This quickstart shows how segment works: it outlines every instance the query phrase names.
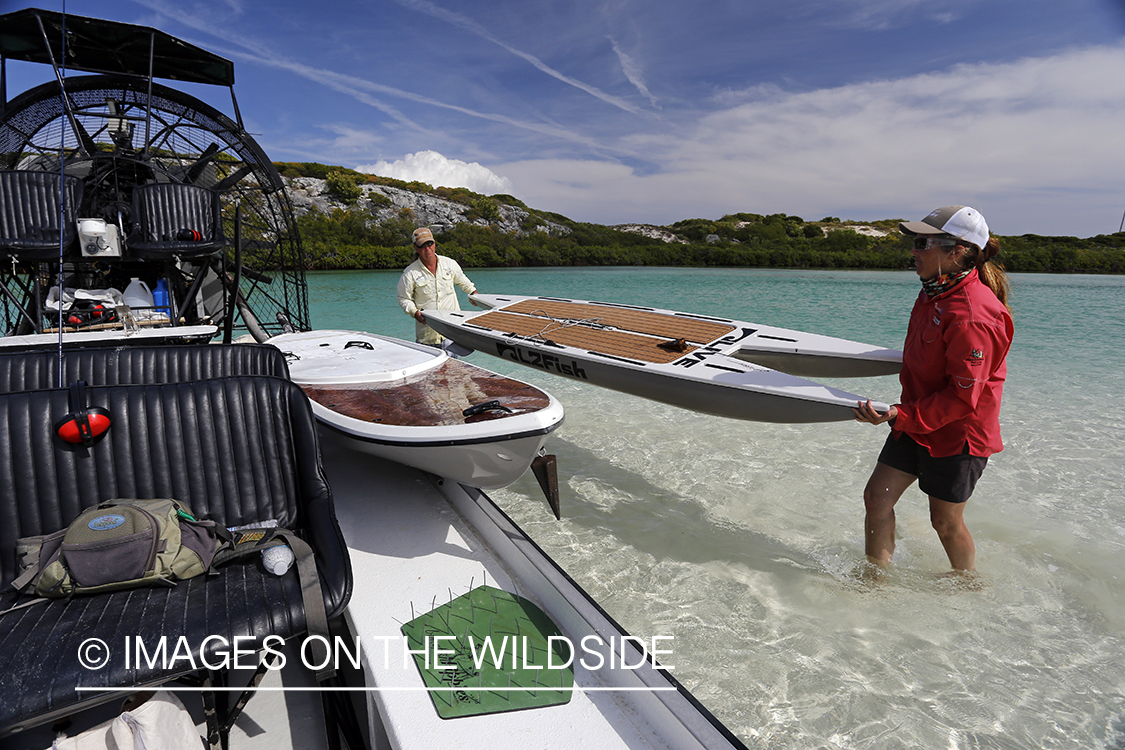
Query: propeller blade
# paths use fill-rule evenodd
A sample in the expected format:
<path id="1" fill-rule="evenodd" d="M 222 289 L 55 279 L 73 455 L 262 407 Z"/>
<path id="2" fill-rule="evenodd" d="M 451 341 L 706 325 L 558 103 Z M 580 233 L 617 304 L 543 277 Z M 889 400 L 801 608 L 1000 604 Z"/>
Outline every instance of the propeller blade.
<path id="1" fill-rule="evenodd" d="M 186 178 L 189 183 L 196 184 L 204 169 L 207 164 L 218 151 L 220 147 L 215 143 L 211 143 L 202 153 L 200 157 L 189 167 L 186 173 Z"/>
<path id="2" fill-rule="evenodd" d="M 245 165 L 217 183 L 215 189 L 221 192 L 230 188 L 239 182 L 248 174 L 253 171 L 253 165 Z"/>

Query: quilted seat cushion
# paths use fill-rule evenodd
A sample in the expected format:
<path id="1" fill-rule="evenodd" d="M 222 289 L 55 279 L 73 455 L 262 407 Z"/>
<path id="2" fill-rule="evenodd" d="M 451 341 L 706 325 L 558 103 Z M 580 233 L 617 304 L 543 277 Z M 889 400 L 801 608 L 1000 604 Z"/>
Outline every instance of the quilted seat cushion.
<path id="1" fill-rule="evenodd" d="M 341 613 L 351 594 L 350 563 L 321 463 L 315 423 L 307 397 L 292 381 L 269 377 L 236 377 L 177 384 L 105 386 L 87 388 L 88 404 L 106 409 L 113 421 L 107 433 L 90 447 L 61 442 L 52 426 L 72 409 L 68 389 L 0 393 L 0 587 L 16 578 L 15 540 L 64 528 L 85 508 L 110 498 L 176 498 L 199 515 L 231 528 L 269 520 L 298 532 L 313 549 L 328 617 Z M 170 588 L 138 589 L 36 605 L 0 616 L 0 737 L 32 719 L 39 724 L 52 716 L 108 699 L 75 688 L 154 685 L 191 668 L 182 662 L 167 669 L 113 660 L 102 670 L 86 670 L 78 661 L 78 647 L 88 638 L 101 638 L 114 654 L 122 652 L 125 636 L 138 636 L 151 654 L 162 635 L 173 639 L 171 649 L 183 634 L 192 650 L 200 648 L 206 636 L 261 638 L 273 632 L 286 639 L 303 631 L 305 625 L 298 580 L 294 569 L 279 579 L 265 573 L 258 558 L 223 569 L 218 577 L 192 579 Z M 11 605 L 11 594 L 0 597 L 4 609 Z"/>
<path id="2" fill-rule="evenodd" d="M 190 344 L 186 345 L 84 347 L 63 350 L 63 382 L 58 382 L 58 352 L 52 350 L 0 353 L 0 393 L 60 387 L 82 379 L 91 385 L 105 385 L 185 382 L 242 375 L 264 375 L 289 379 L 289 373 L 284 354 L 274 346 L 266 344 Z"/>
<path id="3" fill-rule="evenodd" d="M 9 255 L 25 260 L 46 260 L 58 256 L 60 243 L 66 248 L 72 245 L 77 236 L 76 221 L 83 185 L 75 176 L 60 177 L 57 173 L 22 170 L 0 171 L 0 254 Z M 65 211 L 60 211 L 60 196 L 64 202 Z M 65 191 L 61 196 L 60 178 Z"/>
<path id="4" fill-rule="evenodd" d="M 171 183 L 150 183 L 133 189 L 133 216 L 138 232 L 129 239 L 129 247 L 135 253 L 144 257 L 156 257 L 178 255 L 189 257 L 214 253 L 225 244 L 221 214 L 221 204 L 219 192 L 191 184 Z M 189 234 L 181 235 L 183 230 L 189 230 Z"/>
<path id="5" fill-rule="evenodd" d="M 21 717 L 33 717 L 36 724 L 73 713 L 76 709 L 122 695 L 85 689 L 161 683 L 206 667 L 224 665 L 224 653 L 233 665 L 235 642 L 242 650 L 253 651 L 269 634 L 288 639 L 304 633 L 305 623 L 299 581 L 294 568 L 280 578 L 265 572 L 257 559 L 225 566 L 219 576 L 194 578 L 171 587 L 153 587 L 39 603 L 4 615 L 0 629 L 0 727 L 7 733 L 15 730 Z M 253 656 L 242 655 L 238 667 L 257 666 Z M 9 606 L 15 598 L 10 594 L 0 598 L 1 608 Z M 82 663 L 83 656 L 93 664 L 105 660 L 101 669 Z M 102 639 L 105 649 L 87 640 L 92 638 Z M 158 662 L 150 669 L 148 660 Z M 165 650 L 160 657 L 162 638 Z"/>

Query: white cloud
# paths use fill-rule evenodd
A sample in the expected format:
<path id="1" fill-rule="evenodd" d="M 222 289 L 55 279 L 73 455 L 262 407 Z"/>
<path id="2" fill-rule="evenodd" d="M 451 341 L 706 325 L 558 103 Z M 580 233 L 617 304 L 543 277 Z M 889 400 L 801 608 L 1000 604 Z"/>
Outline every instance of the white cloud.
<path id="1" fill-rule="evenodd" d="M 614 38 L 608 37 L 614 51 L 618 58 L 625 76 L 642 95 L 648 98 L 653 107 L 658 107 L 657 99 L 651 93 L 645 81 L 643 68 L 635 58 L 625 52 Z"/>
<path id="2" fill-rule="evenodd" d="M 322 128 L 334 134 L 335 138 L 328 142 L 319 145 L 323 148 L 330 148 L 334 154 L 358 154 L 369 153 L 385 140 L 381 134 L 369 130 L 357 128 L 346 124 L 324 124 Z"/>
<path id="3" fill-rule="evenodd" d="M 543 73 L 561 82 L 579 89 L 608 104 L 634 114 L 642 114 L 641 110 L 625 100 L 602 91 L 598 88 L 563 73 L 548 65 L 536 56 L 516 48 L 498 39 L 484 26 L 462 14 L 442 8 L 426 0 L 395 0 L 399 5 L 434 17 L 452 24 L 464 30 L 475 34 L 528 63 Z"/>
<path id="4" fill-rule="evenodd" d="M 292 73 L 361 102 L 380 111 L 402 128 L 425 136 L 431 134 L 416 118 L 403 113 L 401 109 L 388 103 L 383 97 L 440 108 L 483 120 L 502 124 L 597 149 L 595 140 L 574 131 L 548 123 L 542 123 L 500 113 L 483 112 L 436 100 L 430 97 L 383 84 L 360 77 L 306 64 L 282 55 L 269 43 L 238 32 L 231 26 L 214 25 L 209 11 L 193 12 L 165 0 L 132 0 L 137 3 L 172 18 L 188 27 L 205 32 L 236 47 L 229 50 L 214 48 L 215 53 Z M 291 146 L 289 150 L 296 153 L 301 149 Z"/>
<path id="5" fill-rule="evenodd" d="M 962 10 L 959 6 L 965 3 L 952 2 L 938 10 L 923 0 L 844 0 L 835 4 L 844 15 L 842 26 L 874 30 L 886 30 L 895 28 L 920 12 L 935 23 L 943 25 L 955 22 L 961 17 Z"/>
<path id="6" fill-rule="evenodd" d="M 1028 232 L 1088 235 L 1116 230 L 1124 201 L 1119 188 L 1123 166 L 1120 123 L 1125 119 L 1125 46 L 1076 50 L 1054 56 L 1000 64 L 963 65 L 944 72 L 764 98 L 716 111 L 676 131 L 635 136 L 618 144 L 656 168 L 642 174 L 617 162 L 534 160 L 503 165 L 501 170 L 513 180 L 516 195 L 529 204 L 588 221 L 666 223 L 691 216 L 715 217 L 738 211 L 794 213 L 813 218 L 829 214 L 867 220 L 925 213 L 936 205 L 968 203 L 981 209 L 995 230 L 1005 235 Z"/>
<path id="7" fill-rule="evenodd" d="M 392 162 L 384 161 L 355 167 L 356 171 L 408 181 L 420 181 L 436 187 L 463 187 L 478 193 L 488 195 L 511 192 L 512 186 L 510 180 L 500 176 L 477 162 L 469 163 L 454 159 L 450 159 L 435 151 L 428 150 L 406 155 L 403 159 Z"/>

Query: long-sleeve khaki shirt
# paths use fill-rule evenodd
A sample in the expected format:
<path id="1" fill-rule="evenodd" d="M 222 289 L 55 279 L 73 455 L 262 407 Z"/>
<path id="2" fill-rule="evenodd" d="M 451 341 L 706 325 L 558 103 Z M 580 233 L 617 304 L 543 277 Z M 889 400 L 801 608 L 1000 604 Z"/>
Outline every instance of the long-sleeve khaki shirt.
<path id="1" fill-rule="evenodd" d="M 418 310 L 461 310 L 454 286 L 459 287 L 468 294 L 475 293 L 476 289 L 457 262 L 447 257 L 437 255 L 437 273 L 433 274 L 417 259 L 404 270 L 397 287 L 397 296 L 400 307 L 412 318 Z M 416 320 L 416 341 L 426 344 L 440 344 L 443 338 L 437 331 Z"/>

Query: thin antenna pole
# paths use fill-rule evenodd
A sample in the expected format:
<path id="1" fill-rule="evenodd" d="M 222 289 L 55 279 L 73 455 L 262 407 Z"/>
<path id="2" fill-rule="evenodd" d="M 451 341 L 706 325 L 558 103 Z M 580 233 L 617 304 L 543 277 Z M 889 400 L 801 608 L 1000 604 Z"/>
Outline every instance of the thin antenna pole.
<path id="1" fill-rule="evenodd" d="M 145 140 L 144 157 L 150 156 L 150 147 L 152 112 L 152 94 L 155 48 L 155 30 L 150 35 L 149 54 L 148 75 L 146 101 Z"/>
<path id="2" fill-rule="evenodd" d="M 57 328 L 58 332 L 57 387 L 62 387 L 64 383 L 63 347 L 64 309 L 63 266 L 67 192 L 65 182 L 65 129 L 60 128 L 59 161 L 59 189 L 60 193 L 59 206 L 59 246 L 57 279 L 58 297 L 58 317 Z M 67 100 L 65 85 L 66 63 L 66 5 L 64 0 L 62 6 L 61 47 L 61 55 L 59 83 L 63 101 Z"/>
<path id="3" fill-rule="evenodd" d="M 66 95 L 64 78 L 65 72 L 66 46 L 66 12 L 64 1 L 62 13 L 62 17 L 61 62 L 55 59 L 54 52 L 50 45 L 49 40 L 42 17 L 36 16 L 42 38 L 59 87 L 61 101 L 67 118 L 75 134 L 77 150 L 84 152 L 86 145 L 81 135 L 82 131 L 73 110 L 72 103 Z"/>

